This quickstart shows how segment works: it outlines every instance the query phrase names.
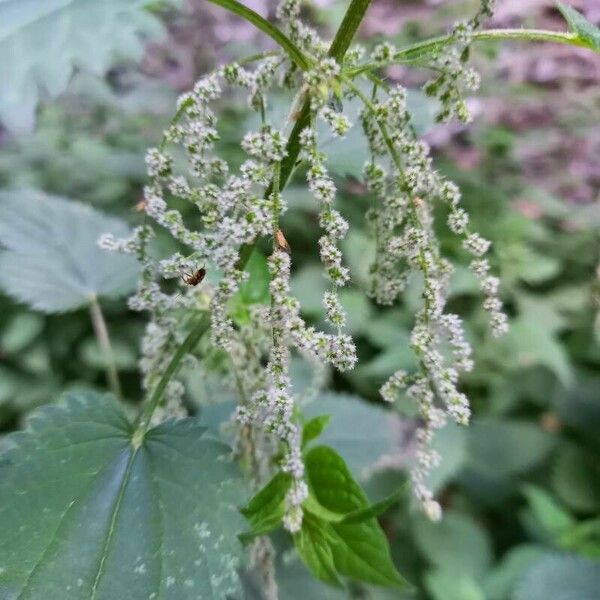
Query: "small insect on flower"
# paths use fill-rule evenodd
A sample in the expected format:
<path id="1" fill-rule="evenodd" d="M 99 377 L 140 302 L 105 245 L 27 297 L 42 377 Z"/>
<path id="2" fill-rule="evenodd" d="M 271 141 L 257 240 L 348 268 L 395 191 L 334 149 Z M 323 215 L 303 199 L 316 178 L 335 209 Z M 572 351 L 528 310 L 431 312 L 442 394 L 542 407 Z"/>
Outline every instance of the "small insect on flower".
<path id="1" fill-rule="evenodd" d="M 136 204 L 134 208 L 137 212 L 145 212 L 145 211 L 147 207 L 147 203 L 145 199 L 143 199 L 136 203 Z"/>
<path id="2" fill-rule="evenodd" d="M 192 286 L 196 286 L 202 282 L 206 274 L 206 268 L 199 268 L 195 273 L 191 274 L 188 273 L 184 274 L 183 280 L 187 285 Z"/>
<path id="3" fill-rule="evenodd" d="M 275 233 L 274 238 L 278 249 L 287 253 L 291 253 L 291 249 L 288 242 L 283 233 L 279 228 Z"/>

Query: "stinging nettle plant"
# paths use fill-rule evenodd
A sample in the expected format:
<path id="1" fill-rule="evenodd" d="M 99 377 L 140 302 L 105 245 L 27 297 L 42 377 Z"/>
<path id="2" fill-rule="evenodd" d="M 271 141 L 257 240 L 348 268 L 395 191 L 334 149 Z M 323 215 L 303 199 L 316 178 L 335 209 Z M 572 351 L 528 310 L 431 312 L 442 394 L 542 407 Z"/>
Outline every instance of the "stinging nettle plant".
<path id="1" fill-rule="evenodd" d="M 381 388 L 381 399 L 393 407 L 403 393 L 416 405 L 419 425 L 410 483 L 416 506 L 432 520 L 439 520 L 443 510 L 426 483 L 441 458 L 430 446 L 435 432 L 451 420 L 467 426 L 470 416 L 469 400 L 460 388 L 460 375 L 473 369 L 473 357 L 460 317 L 445 308 L 453 266 L 441 250 L 433 222 L 442 205 L 449 229 L 460 238 L 470 269 L 479 282 L 492 334 L 501 337 L 509 328 L 499 295 L 500 282 L 486 258 L 491 243 L 471 229 L 458 187 L 435 171 L 427 144 L 417 134 L 407 102 L 407 89 L 379 77 L 382 68 L 399 63 L 428 68 L 434 73 L 424 92 L 440 101 L 439 120 L 470 121 L 464 93 L 476 91 L 480 77 L 467 63 L 474 41 L 489 39 L 524 39 L 565 43 L 600 51 L 600 32 L 569 7 L 560 6 L 571 30 L 567 33 L 532 30 L 484 30 L 493 8 L 491 0 L 483 0 L 473 17 L 455 24 L 450 33 L 400 50 L 384 42 L 369 52 L 351 44 L 371 0 L 352 0 L 331 44 L 301 19 L 299 0 L 282 0 L 277 9 L 277 27 L 235 0 L 211 0 L 257 26 L 281 48 L 217 68 L 184 94 L 160 145 L 146 153 L 149 180 L 143 199 L 144 222 L 123 239 L 107 232 L 98 241 L 102 249 L 136 256 L 143 270 L 129 307 L 150 315 L 141 346 L 140 366 L 146 398 L 133 425 L 121 406 L 108 397 L 76 393 L 61 407 L 46 408 L 25 433 L 16 434 L 2 464 L 0 524 L 9 532 L 0 549 L 0 597 L 5 597 L 132 598 L 228 598 L 240 595 L 240 568 L 257 572 L 265 598 L 276 598 L 275 548 L 267 534 L 281 528 L 292 535 L 296 551 L 315 577 L 337 587 L 347 578 L 400 589 L 409 586 L 393 565 L 385 536 L 375 517 L 397 501 L 401 492 L 371 506 L 339 454 L 327 446 L 312 444 L 327 425 L 327 416 L 306 420 L 290 371 L 293 355 L 312 365 L 317 383 L 326 364 L 342 372 L 354 369 L 358 359 L 339 294 L 352 277 L 338 246 L 350 227 L 335 206 L 336 185 L 330 173 L 323 131 L 342 139 L 353 126 L 362 130 L 371 157 L 359 174 L 375 201 L 365 217 L 377 247 L 367 293 L 374 302 L 388 307 L 400 299 L 410 279 L 422 282 L 422 304 L 415 315 L 410 344 L 418 365 L 414 372 L 397 371 Z M 305 323 L 300 302 L 290 291 L 290 274 L 294 255 L 285 238 L 286 186 L 297 170 L 319 210 L 319 254 L 328 287 L 321 300 L 327 327 L 322 331 Z M 218 359 L 222 375 L 236 392 L 238 402 L 231 420 L 233 455 L 245 476 L 246 488 L 228 457 L 228 448 L 208 435 L 197 418 L 186 418 L 180 369 Z M 222 98 L 243 92 L 260 125 L 240 138 L 247 159 L 235 170 L 219 154 L 218 105 Z M 179 243 L 181 251 L 158 259 L 151 246 L 155 226 L 164 229 Z M 283 122 L 273 121 L 270 99 L 281 90 L 294 95 Z M 197 207 L 196 219 L 184 218 L 174 205 L 183 201 Z M 361 104 L 358 122 L 352 123 L 343 111 L 352 102 Z M 250 526 L 245 530 L 238 510 L 249 486 L 254 496 L 240 511 Z M 14 507 L 14 492 L 27 501 Z M 37 488 L 37 475 L 50 473 Z M 242 543 L 248 548 L 249 562 L 245 564 Z M 267 260 L 260 251 L 269 245 Z"/>

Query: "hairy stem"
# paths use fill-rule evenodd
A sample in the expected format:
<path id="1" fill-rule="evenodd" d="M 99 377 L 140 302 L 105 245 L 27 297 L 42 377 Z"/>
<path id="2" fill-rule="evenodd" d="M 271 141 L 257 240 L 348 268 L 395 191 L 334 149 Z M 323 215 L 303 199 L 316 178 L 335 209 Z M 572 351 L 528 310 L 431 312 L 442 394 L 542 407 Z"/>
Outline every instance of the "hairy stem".
<path id="1" fill-rule="evenodd" d="M 330 47 L 328 55 L 341 63 L 372 0 L 352 0 Z M 298 114 L 293 128 L 286 144 L 286 155 L 281 164 L 281 170 L 279 176 L 279 187 L 282 192 L 297 165 L 300 148 L 300 134 L 310 123 L 310 98 L 306 97 Z M 240 270 L 244 269 L 253 249 L 253 245 L 243 245 L 237 266 Z M 270 193 L 271 185 L 266 193 Z"/>
<path id="2" fill-rule="evenodd" d="M 482 31 L 477 31 L 472 34 L 473 41 L 497 40 L 518 40 L 551 42 L 582 47 L 589 46 L 574 33 L 532 29 L 491 29 Z M 346 76 L 354 77 L 360 74 L 398 63 L 410 62 L 422 56 L 429 54 L 452 41 L 452 35 L 445 35 L 428 39 L 409 46 L 395 53 L 389 61 L 367 63 L 347 71 Z"/>
<path id="3" fill-rule="evenodd" d="M 241 17 L 272 38 L 281 48 L 287 52 L 291 59 L 301 70 L 307 70 L 310 66 L 310 61 L 298 47 L 277 27 L 268 21 L 263 17 L 251 9 L 245 6 L 236 0 L 208 0 L 208 1 L 220 6 Z"/>
<path id="4" fill-rule="evenodd" d="M 209 328 L 210 324 L 210 320 L 207 313 L 203 313 L 193 321 L 192 329 L 186 338 L 176 351 L 161 378 L 152 391 L 150 395 L 145 401 L 142 411 L 137 421 L 135 433 L 133 439 L 134 446 L 141 444 L 142 440 L 150 425 L 151 419 L 162 397 L 169 382 L 176 374 L 181 366 L 181 362 L 185 355 L 192 351 Z"/>
<path id="5" fill-rule="evenodd" d="M 102 351 L 105 363 L 107 380 L 110 390 L 120 399 L 122 399 L 122 392 L 117 369 L 114 358 L 114 354 L 108 330 L 101 307 L 95 294 L 89 297 L 90 305 L 90 314 L 93 327 L 98 343 Z"/>

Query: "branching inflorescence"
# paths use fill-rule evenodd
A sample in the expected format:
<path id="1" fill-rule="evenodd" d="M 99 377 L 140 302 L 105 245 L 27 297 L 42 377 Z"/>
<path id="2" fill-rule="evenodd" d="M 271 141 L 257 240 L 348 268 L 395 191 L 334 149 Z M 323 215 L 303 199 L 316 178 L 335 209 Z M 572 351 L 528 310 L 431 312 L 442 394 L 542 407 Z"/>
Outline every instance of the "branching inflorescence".
<path id="1" fill-rule="evenodd" d="M 408 282 L 416 274 L 423 284 L 422 302 L 410 340 L 419 365 L 415 373 L 396 372 L 381 388 L 382 399 L 393 404 L 402 389 L 418 405 L 420 420 L 412 479 L 415 494 L 429 516 L 437 520 L 442 510 L 426 486 L 426 476 L 440 459 L 431 448 L 432 435 L 450 419 L 465 425 L 471 416 L 467 397 L 457 388 L 460 374 L 473 368 L 471 353 L 459 316 L 445 311 L 452 265 L 442 254 L 433 228 L 435 207 L 445 205 L 449 230 L 462 237 L 464 250 L 471 256 L 471 270 L 480 282 L 494 335 L 502 335 L 508 327 L 498 295 L 498 279 L 492 275 L 485 255 L 491 243 L 472 231 L 457 186 L 435 171 L 427 144 L 416 135 L 402 85 L 389 87 L 374 77 L 354 77 L 347 68 L 359 66 L 363 50 L 351 49 L 343 62 L 335 59 L 317 33 L 300 20 L 300 0 L 283 0 L 276 13 L 289 37 L 309 58 L 309 68 L 301 68 L 283 55 L 268 55 L 251 68 L 234 62 L 202 78 L 190 93 L 181 96 L 176 117 L 165 133 L 164 143 L 146 154 L 150 184 L 145 188 L 144 215 L 168 232 L 186 251 L 157 261 L 150 257 L 146 247 L 153 231 L 147 222 L 126 241 L 104 236 L 101 242 L 105 248 L 139 254 L 145 273 L 130 303 L 131 309 L 148 311 L 151 317 L 142 346 L 144 386 L 152 391 L 184 336 L 186 315 L 200 311 L 209 312 L 211 345 L 227 352 L 240 401 L 235 414 L 242 443 L 247 443 L 254 458 L 256 482 L 263 481 L 275 456 L 280 469 L 294 480 L 286 499 L 285 528 L 298 532 L 303 519 L 302 506 L 307 497 L 298 414 L 289 372 L 292 352 L 343 371 L 352 369 L 358 361 L 354 342 L 344 329 L 346 317 L 337 292 L 351 279 L 338 244 L 348 231 L 348 223 L 335 207 L 336 185 L 329 172 L 318 125 L 322 121 L 335 137 L 343 137 L 352 126 L 342 109 L 344 101 L 357 97 L 363 105 L 360 121 L 372 157 L 363 170 L 365 185 L 377 200 L 366 216 L 377 244 L 368 293 L 375 302 L 389 306 L 399 299 Z M 286 129 L 297 127 L 298 106 L 304 106 L 308 117 L 294 142 L 306 171 L 307 186 L 318 207 L 321 234 L 317 248 L 329 286 L 322 300 L 328 329 L 322 332 L 304 321 L 299 301 L 290 292 L 291 253 L 282 230 L 287 204 L 282 169 L 291 149 Z M 440 120 L 469 118 L 462 91 L 477 88 L 477 73 L 465 66 L 472 34 L 491 13 L 490 0 L 485 0 L 473 20 L 455 25 L 450 42 L 428 56 L 437 77 L 425 86 L 426 92 L 441 99 Z M 235 89 L 247 92 L 249 107 L 260 115 L 261 127 L 244 135 L 240 145 L 247 158 L 235 173 L 218 152 L 219 133 L 214 105 L 226 93 Z M 248 325 L 232 321 L 230 302 L 248 276 L 244 269 L 248 248 L 265 238 L 274 240 L 268 263 L 270 304 L 253 306 Z M 296 89 L 297 95 L 287 123 L 270 123 L 268 97 L 273 88 Z M 178 414 L 183 385 L 172 378 L 167 387 L 161 413 Z M 200 265 L 219 277 L 216 283 L 191 286 L 180 280 L 184 273 L 196 270 Z M 171 203 L 174 199 L 194 205 L 198 212 L 189 225 Z M 375 47 L 370 59 L 376 63 L 388 60 L 396 51 L 390 44 Z M 165 292 L 164 278 L 181 281 L 174 293 Z M 364 82 L 374 88 L 366 95 Z"/>

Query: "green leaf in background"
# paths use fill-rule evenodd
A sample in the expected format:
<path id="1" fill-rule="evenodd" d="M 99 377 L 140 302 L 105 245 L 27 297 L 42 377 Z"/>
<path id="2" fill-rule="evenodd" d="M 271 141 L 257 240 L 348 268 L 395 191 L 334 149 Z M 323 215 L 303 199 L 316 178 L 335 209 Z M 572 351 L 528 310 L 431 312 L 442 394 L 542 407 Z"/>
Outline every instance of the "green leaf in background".
<path id="1" fill-rule="evenodd" d="M 597 455 L 591 452 L 587 453 L 580 447 L 573 445 L 564 445 L 557 456 L 552 475 L 552 483 L 557 496 L 568 506 L 574 510 L 585 512 L 597 512 L 600 508 L 600 465 Z"/>
<path id="2" fill-rule="evenodd" d="M 357 523 L 329 522 L 306 510 L 308 517 L 305 530 L 293 537 L 295 545 L 308 567 L 316 577 L 329 583 L 334 583 L 337 575 L 379 585 L 405 588 L 409 586 L 398 573 L 392 561 L 386 537 L 375 518 L 368 518 Z M 354 480 L 343 460 L 334 450 L 325 446 L 318 446 L 309 451 L 305 458 L 307 480 L 312 496 L 325 511 L 344 515 L 368 508 L 369 504 L 364 492 Z M 333 562 L 334 572 L 330 570 Z"/>
<path id="3" fill-rule="evenodd" d="M 93 296 L 118 296 L 133 290 L 138 272 L 137 261 L 132 257 L 104 251 L 98 245 L 98 238 L 106 231 L 125 238 L 130 232 L 122 221 L 105 215 L 87 206 L 61 198 L 24 190 L 0 193 L 0 242 L 6 249 L 0 251 L 0 287 L 11 296 L 35 309 L 48 313 L 66 312 L 87 305 Z"/>
<path id="4" fill-rule="evenodd" d="M 544 324 L 519 318 L 511 322 L 510 330 L 503 342 L 510 354 L 510 360 L 514 361 L 515 366 L 523 368 L 537 365 L 541 365 L 552 371 L 565 387 L 573 385 L 574 377 L 567 353 L 554 334 Z"/>
<path id="5" fill-rule="evenodd" d="M 575 519 L 559 505 L 553 497 L 544 490 L 533 485 L 528 484 L 523 487 L 523 493 L 528 501 L 529 511 L 525 513 L 526 517 L 531 517 L 531 521 L 534 525 L 535 529 L 539 529 L 542 535 L 547 538 L 550 543 L 555 542 L 558 538 L 575 524 Z"/>
<path id="6" fill-rule="evenodd" d="M 330 423 L 321 436 L 322 443 L 332 447 L 343 456 L 349 468 L 356 476 L 361 477 L 374 467 L 378 459 L 394 450 L 394 416 L 383 408 L 353 395 L 329 392 L 320 395 L 312 402 L 305 407 L 304 412 L 309 418 L 325 414 L 331 415 Z"/>
<path id="7" fill-rule="evenodd" d="M 83 392 L 67 395 L 65 405 L 46 407 L 32 420 L 27 431 L 9 436 L 10 447 L 0 458 L 0 566 L 0 597 L 6 600 L 20 598 L 55 600 L 100 600 L 164 598 L 187 600 L 192 597 L 224 599 L 236 593 L 238 586 L 237 568 L 242 548 L 235 537 L 243 525 L 233 506 L 241 498 L 234 466 L 225 459 L 229 447 L 205 435 L 205 430 L 195 418 L 166 422 L 150 430 L 139 448 L 132 444 L 133 429 L 120 406 L 109 396 Z"/>
<path id="8" fill-rule="evenodd" d="M 229 310 L 234 321 L 240 325 L 246 325 L 250 323 L 250 312 L 249 307 L 253 304 L 261 303 L 266 304 L 270 302 L 270 293 L 269 288 L 270 278 L 266 257 L 255 248 L 251 254 L 245 269 L 248 274 L 248 279 L 242 283 L 238 291 L 229 301 Z"/>
<path id="9" fill-rule="evenodd" d="M 494 477 L 503 478 L 513 476 L 528 471 L 541 463 L 549 455 L 555 444 L 553 436 L 531 423 L 524 421 L 492 419 L 480 419 L 474 421 L 467 430 L 469 458 L 469 467 Z"/>
<path id="10" fill-rule="evenodd" d="M 600 587 L 600 563 L 569 555 L 560 555 L 544 557 L 527 571 L 514 596 L 514 600 L 597 600 Z"/>
<path id="11" fill-rule="evenodd" d="M 485 576 L 483 588 L 485 592 L 485 596 L 486 600 L 506 600 L 512 597 L 511 595 L 517 584 L 522 578 L 525 572 L 534 564 L 539 562 L 540 558 L 548 554 L 548 549 L 540 545 L 524 544 L 512 548 L 507 554 L 503 556 L 499 564 Z"/>
<path id="12" fill-rule="evenodd" d="M 492 551 L 490 542 L 484 529 L 468 516 L 454 511 L 447 511 L 441 521 L 436 523 L 422 517 L 414 521 L 413 532 L 416 544 L 428 561 L 445 572 L 468 576 L 476 580 L 483 575 L 491 563 L 492 559 Z"/>
<path id="13" fill-rule="evenodd" d="M 600 52 L 600 29 L 586 19 L 581 13 L 569 6 L 559 2 L 557 6 L 567 22 L 569 26 L 570 31 L 578 36 L 580 42 L 585 46 L 597 52 Z"/>
<path id="14" fill-rule="evenodd" d="M 248 279 L 241 284 L 239 288 L 239 295 L 246 304 L 263 303 L 269 302 L 270 298 L 269 286 L 270 278 L 267 261 L 263 254 L 254 248 L 246 265 L 245 270 L 248 274 Z"/>
<path id="15" fill-rule="evenodd" d="M 559 546 L 565 550 L 576 552 L 584 556 L 598 560 L 600 559 L 600 518 L 593 518 L 593 519 L 577 523 L 569 530 L 564 533 L 559 540 Z"/>
<path id="16" fill-rule="evenodd" d="M 440 456 L 440 464 L 430 472 L 427 478 L 427 486 L 435 493 L 442 489 L 444 485 L 460 472 L 466 462 L 468 457 L 467 438 L 467 428 L 463 426 L 453 423 L 449 423 L 442 428 L 435 431 L 432 443 L 432 447 Z"/>
<path id="17" fill-rule="evenodd" d="M 323 310 L 322 301 L 323 293 L 329 288 L 321 267 L 314 265 L 302 269 L 292 277 L 291 288 L 292 294 L 300 301 L 304 313 L 309 314 L 321 315 Z"/>
<path id="18" fill-rule="evenodd" d="M 431 595 L 432 600 L 486 600 L 484 593 L 478 583 L 468 576 L 450 571 L 438 570 L 429 571 L 425 576 L 425 584 Z"/>
<path id="19" fill-rule="evenodd" d="M 157 37 L 163 33 L 163 27 L 159 20 L 143 9 L 149 0 L 23 0 L 1 0 L 0 5 L 0 80 L 2 84 L 0 91 L 0 119 L 5 126 L 14 131 L 25 131 L 33 129 L 35 110 L 42 91 L 55 98 L 65 90 L 76 67 L 102 77 L 117 60 L 123 58 L 138 60 L 142 58 L 144 50 L 140 37 Z"/>
<path id="20" fill-rule="evenodd" d="M 319 130 L 320 138 L 325 140 L 322 146 L 328 155 L 328 168 L 334 173 L 342 177 L 349 174 L 353 176 L 361 172 L 365 162 L 370 158 L 368 147 L 361 132 L 359 113 L 362 108 L 362 102 L 357 98 L 344 101 L 344 112 L 354 125 L 343 139 L 332 136 L 326 126 L 319 124 Z M 407 96 L 407 103 L 412 116 L 412 121 L 418 133 L 422 134 L 431 129 L 435 122 L 435 101 L 425 95 L 421 90 L 410 89 Z M 362 90 L 370 92 L 370 84 L 365 84 Z"/>
<path id="21" fill-rule="evenodd" d="M 25 312 L 20 312 L 13 316 L 8 322 L 0 335 L 0 352 L 15 354 L 21 351 L 31 344 L 42 331 L 44 327 L 44 318 L 36 314 Z"/>

